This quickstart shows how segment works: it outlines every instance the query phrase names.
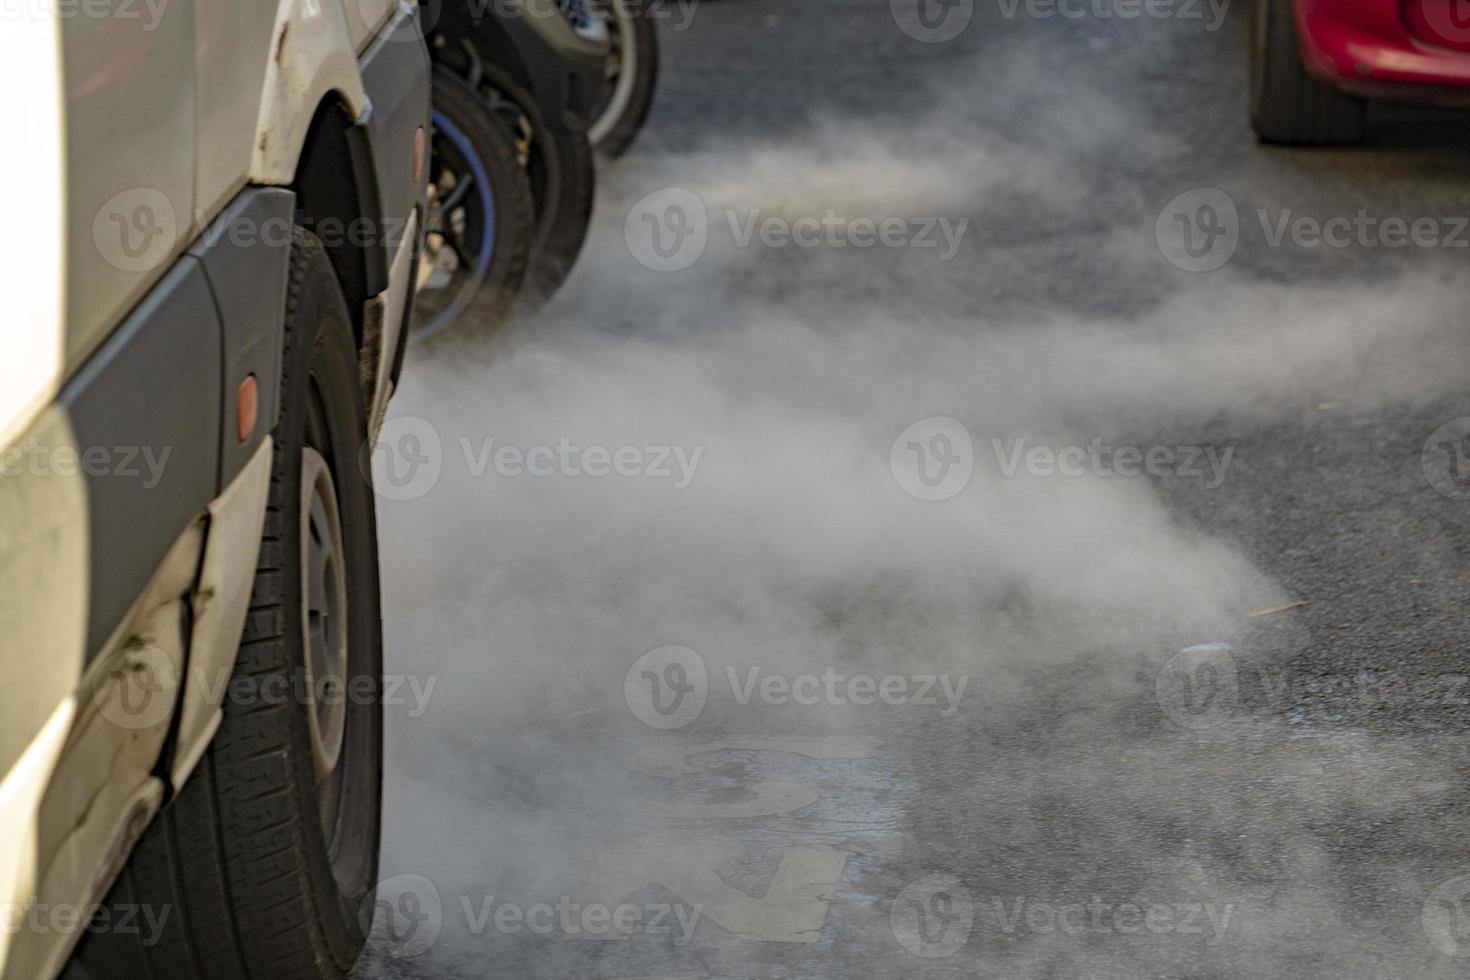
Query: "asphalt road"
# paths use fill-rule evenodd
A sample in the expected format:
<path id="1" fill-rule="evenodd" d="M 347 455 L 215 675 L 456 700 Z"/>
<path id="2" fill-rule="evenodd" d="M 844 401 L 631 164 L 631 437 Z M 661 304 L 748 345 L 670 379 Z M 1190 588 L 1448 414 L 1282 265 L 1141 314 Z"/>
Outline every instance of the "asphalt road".
<path id="1" fill-rule="evenodd" d="M 983 0 L 957 37 L 929 44 L 904 34 L 886 0 L 710 0 L 665 12 L 663 86 L 642 143 L 604 170 L 595 234 L 566 292 L 540 318 L 415 363 L 384 435 L 391 454 L 408 434 L 429 463 L 380 502 L 390 672 L 406 677 L 392 708 L 382 894 L 366 977 L 1463 977 L 1470 944 L 1458 902 L 1470 894 L 1470 676 L 1464 640 L 1470 489 L 1454 480 L 1470 399 L 1464 297 L 1470 285 L 1470 129 L 1460 117 L 1384 111 L 1368 148 L 1309 152 L 1258 148 L 1243 122 L 1245 8 L 1078 6 Z M 889 240 L 864 246 L 862 219 L 895 219 Z"/>

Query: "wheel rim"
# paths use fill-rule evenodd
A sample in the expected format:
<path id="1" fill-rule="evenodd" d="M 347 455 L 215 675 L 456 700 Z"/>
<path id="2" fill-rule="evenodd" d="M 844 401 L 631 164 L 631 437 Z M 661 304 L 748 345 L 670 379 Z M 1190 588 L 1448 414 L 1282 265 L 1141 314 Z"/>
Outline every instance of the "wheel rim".
<path id="1" fill-rule="evenodd" d="M 630 0 L 614 0 L 612 12 L 608 15 L 610 22 L 610 49 L 606 64 L 604 84 L 605 95 L 594 112 L 594 121 L 588 132 L 589 141 L 595 145 L 604 141 L 628 110 L 631 104 L 637 80 L 636 60 L 637 52 L 634 24 L 623 5 Z"/>
<path id="2" fill-rule="evenodd" d="M 486 167 L 474 146 L 460 128 L 438 110 L 432 112 L 431 176 L 425 243 L 419 271 L 419 289 L 415 304 L 413 339 L 421 341 L 441 331 L 462 314 L 482 286 L 493 260 L 496 222 L 493 190 Z"/>
<path id="3" fill-rule="evenodd" d="M 300 561 L 304 675 L 312 761 L 323 828 L 329 843 L 334 839 L 340 809 L 347 727 L 348 632 L 347 581 L 344 540 L 335 485 L 326 459 L 310 445 L 302 450 Z"/>

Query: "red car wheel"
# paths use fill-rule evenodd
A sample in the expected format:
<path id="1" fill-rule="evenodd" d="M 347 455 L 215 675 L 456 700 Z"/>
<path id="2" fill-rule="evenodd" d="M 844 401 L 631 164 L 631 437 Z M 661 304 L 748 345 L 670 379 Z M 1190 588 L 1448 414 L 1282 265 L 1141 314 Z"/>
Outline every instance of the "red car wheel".
<path id="1" fill-rule="evenodd" d="M 1250 115 L 1252 128 L 1262 142 L 1296 145 L 1340 145 L 1360 142 L 1365 132 L 1367 100 L 1331 87 L 1310 75 L 1303 62 L 1291 0 L 1254 0 L 1251 36 L 1250 84 Z"/>

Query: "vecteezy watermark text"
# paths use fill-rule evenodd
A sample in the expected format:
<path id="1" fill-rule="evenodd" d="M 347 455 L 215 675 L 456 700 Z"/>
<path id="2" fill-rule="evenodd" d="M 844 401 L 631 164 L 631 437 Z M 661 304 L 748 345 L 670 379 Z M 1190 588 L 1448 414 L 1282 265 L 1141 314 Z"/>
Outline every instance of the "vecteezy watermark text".
<path id="1" fill-rule="evenodd" d="M 967 216 L 956 219 L 944 216 L 908 217 L 888 216 L 881 218 L 845 215 L 830 207 L 819 217 L 812 215 L 790 218 L 778 215 L 763 215 L 759 208 L 743 212 L 728 208 L 722 212 L 737 247 L 747 248 L 755 241 L 768 248 L 798 247 L 867 248 L 878 246 L 892 248 L 940 249 L 939 258 L 946 262 L 956 255 L 969 223 Z"/>
<path id="2" fill-rule="evenodd" d="M 1096 437 L 1086 445 L 1049 446 L 1041 444 L 1031 445 L 1024 436 L 1007 442 L 993 437 L 991 443 L 1001 474 L 1011 478 L 1023 470 L 1029 475 L 1039 477 L 1063 476 L 1068 477 L 1136 477 L 1141 476 L 1203 479 L 1205 489 L 1215 489 L 1222 485 L 1235 447 L 1228 446 L 1221 450 L 1214 446 L 1185 445 L 1177 446 L 1113 446 Z"/>
<path id="3" fill-rule="evenodd" d="M 722 673 L 735 703 L 743 707 L 755 702 L 772 706 L 875 706 L 933 708 L 946 719 L 955 713 L 968 683 L 968 675 L 953 677 L 947 673 L 882 674 L 826 667 L 817 672 L 781 673 L 754 666 L 741 669 L 726 665 Z M 648 726 L 665 730 L 684 727 L 699 717 L 710 695 L 710 675 L 702 657 L 691 648 L 676 645 L 657 648 L 640 657 L 625 674 L 624 693 L 627 704 L 637 718 Z"/>
<path id="4" fill-rule="evenodd" d="M 1350 671 L 1323 671 L 1302 665 L 1257 663 L 1237 655 L 1227 643 L 1207 643 L 1186 648 L 1166 661 L 1155 680 L 1157 701 L 1167 717 L 1182 729 L 1207 730 L 1232 719 L 1246 720 L 1290 714 L 1290 720 L 1305 724 L 1317 717 L 1328 720 L 1392 707 L 1399 721 L 1409 720 L 1413 711 L 1421 713 L 1439 728 L 1470 706 L 1470 674 L 1453 671 L 1406 672 L 1400 669 L 1363 667 Z"/>
<path id="5" fill-rule="evenodd" d="M 1086 442 L 1058 445 L 1032 442 L 1028 437 L 991 438 L 990 443 L 999 475 L 1011 479 L 1021 474 L 1038 478 L 1126 478 L 1147 477 L 1202 480 L 1206 489 L 1216 489 L 1223 484 L 1235 447 L 1220 448 L 1210 445 L 1114 445 L 1097 436 Z M 972 479 L 976 464 L 975 442 L 965 424 L 949 416 L 930 416 L 907 427 L 892 443 L 889 456 L 890 470 L 901 489 L 919 499 L 933 501 L 949 499 L 963 491 Z"/>
<path id="6" fill-rule="evenodd" d="M 1047 934 L 1058 933 L 1070 936 L 1107 934 L 1204 936 L 1204 945 L 1214 947 L 1222 941 L 1235 909 L 1234 903 L 1218 904 L 1211 902 L 1157 902 L 1140 899 L 1105 903 L 1100 895 L 1093 894 L 1088 901 L 1041 901 L 1025 896 L 991 896 L 986 904 L 1002 933 L 1009 935 L 1019 933 Z"/>
<path id="7" fill-rule="evenodd" d="M 95 20 L 111 20 L 134 23 L 145 33 L 155 31 L 171 0 L 0 0 L 0 21 L 57 19 L 63 21 L 80 19 Z"/>
<path id="8" fill-rule="evenodd" d="M 582 901 L 566 896 L 535 902 L 509 901 L 494 895 L 464 894 L 446 897 L 432 881 L 419 875 L 402 874 L 380 882 L 370 901 L 364 901 L 359 913 L 365 930 L 371 930 L 370 943 L 379 954 L 397 960 L 419 957 L 434 946 L 449 923 L 477 938 L 489 933 L 597 940 L 627 939 L 636 936 L 669 937 L 675 946 L 688 945 L 703 914 L 703 906 L 664 902 L 608 904 Z"/>
<path id="9" fill-rule="evenodd" d="M 481 439 L 478 444 L 465 437 L 459 441 L 470 476 L 482 476 L 492 467 L 497 475 L 508 478 L 557 476 L 602 478 L 608 477 L 672 479 L 675 489 L 684 489 L 692 484 L 704 451 L 704 447 L 622 445 L 615 447 L 597 445 L 579 446 L 564 437 L 555 446 L 537 445 L 526 447 L 504 444 L 497 445 L 494 438 Z"/>
<path id="10" fill-rule="evenodd" d="M 768 214 L 757 208 L 741 210 L 727 207 L 721 213 L 729 239 L 735 248 L 862 249 L 876 248 L 934 250 L 942 262 L 957 255 L 970 221 L 968 217 L 873 215 L 847 214 L 830 207 L 820 214 L 790 215 Z M 641 264 L 658 272 L 682 271 L 696 264 L 707 249 L 712 234 L 721 229 L 721 223 L 712 220 L 703 200 L 692 191 L 677 187 L 660 189 L 636 202 L 625 220 L 625 241 L 630 253 Z"/>
<path id="11" fill-rule="evenodd" d="M 327 217 L 308 222 L 302 214 L 259 217 L 246 213 L 215 221 L 207 211 L 195 210 L 193 230 L 180 229 L 180 217 L 168 195 L 156 187 L 128 188 L 112 196 L 95 213 L 92 226 L 93 242 L 102 258 L 113 267 L 126 272 L 144 272 L 161 266 L 172 258 L 174 244 L 182 237 L 196 237 L 208 246 L 223 241 L 242 248 L 290 248 L 298 226 L 306 228 L 329 250 L 344 246 L 366 248 L 380 245 L 394 252 L 406 241 L 412 228 L 407 218 L 386 217 L 381 219 L 360 216 L 350 219 Z"/>
<path id="12" fill-rule="evenodd" d="M 172 447 L 132 446 L 101 446 L 49 445 L 31 437 L 0 452 L 0 478 L 17 477 L 22 475 L 70 477 L 80 475 L 97 478 L 110 477 L 139 480 L 144 489 L 154 489 L 159 485 L 172 452 Z"/>
<path id="13" fill-rule="evenodd" d="M 1201 937 L 1205 946 L 1215 947 L 1222 942 L 1235 911 L 1235 904 L 1206 901 L 1159 901 L 1143 896 L 1109 899 L 1098 893 L 1072 900 L 1053 897 L 1042 899 L 1028 895 L 994 895 L 976 899 L 962 881 L 949 875 L 933 875 L 907 885 L 895 899 L 890 909 L 890 926 L 898 942 L 912 954 L 929 959 L 951 956 L 964 946 L 983 915 L 1002 935 L 1063 935 L 1071 937 L 1108 934 Z"/>
<path id="14" fill-rule="evenodd" d="M 110 933 L 120 935 L 138 936 L 142 946 L 150 947 L 156 946 L 172 912 L 172 906 L 129 903 L 95 904 L 81 906 L 64 903 L 43 903 L 34 899 L 28 903 L 0 903 L 0 935 L 15 935 L 19 933 L 73 935 L 83 932 L 94 934 Z"/>
<path id="15" fill-rule="evenodd" d="M 200 665 L 189 667 L 184 683 L 189 693 L 207 706 L 220 707 L 228 702 L 247 708 L 293 704 L 310 707 L 359 706 L 407 707 L 409 718 L 418 718 L 426 712 L 438 681 L 437 675 L 315 675 L 302 668 L 259 674 L 236 674 L 232 667 L 217 667 L 208 672 Z M 137 731 L 165 724 L 176 706 L 180 681 L 177 661 L 155 645 L 128 646 L 107 668 L 94 676 L 91 693 L 101 715 L 120 728 Z"/>
<path id="16" fill-rule="evenodd" d="M 1470 215 L 1381 215 L 1360 207 L 1351 214 L 1307 215 L 1289 207 L 1274 211 L 1259 207 L 1252 212 L 1259 230 L 1258 242 L 1267 249 L 1324 250 L 1383 250 L 1430 249 L 1458 250 L 1470 248 Z M 1251 221 L 1244 219 L 1233 197 L 1219 188 L 1194 188 L 1175 197 L 1161 210 L 1154 227 L 1158 247 L 1171 264 L 1191 272 L 1208 272 L 1222 267 L 1232 259 L 1251 230 Z"/>
<path id="17" fill-rule="evenodd" d="M 629 443 L 620 445 L 582 444 L 564 436 L 554 443 L 513 444 L 492 437 L 458 439 L 459 459 L 467 476 L 479 479 L 491 474 L 502 479 L 608 479 L 645 479 L 668 482 L 678 491 L 692 486 L 706 449 L 702 446 Z M 426 419 L 410 416 L 396 416 L 384 424 L 375 443 L 364 447 L 362 462 L 364 472 L 370 473 L 376 492 L 385 499 L 398 501 L 418 499 L 436 488 L 446 466 L 446 450 L 437 428 Z"/>
<path id="18" fill-rule="evenodd" d="M 876 675 L 862 672 L 847 674 L 827 666 L 819 675 L 810 673 L 791 675 L 765 672 L 759 667 L 749 667 L 742 677 L 735 667 L 725 667 L 725 674 L 737 704 L 745 706 L 755 697 L 763 704 L 812 706 L 823 704 L 838 706 L 883 704 L 893 706 L 939 707 L 939 716 L 948 717 L 956 711 L 969 679 L 967 674 L 954 679 L 948 674 Z"/>

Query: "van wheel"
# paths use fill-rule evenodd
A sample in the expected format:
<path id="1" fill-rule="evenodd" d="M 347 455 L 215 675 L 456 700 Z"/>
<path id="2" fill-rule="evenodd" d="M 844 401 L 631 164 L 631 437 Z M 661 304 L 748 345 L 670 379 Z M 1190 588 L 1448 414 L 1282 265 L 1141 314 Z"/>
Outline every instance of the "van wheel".
<path id="1" fill-rule="evenodd" d="M 1251 125 L 1261 142 L 1294 145 L 1348 145 L 1362 141 L 1366 130 L 1367 100 L 1338 90 L 1311 76 L 1303 63 L 1291 0 L 1255 0 L 1252 6 L 1249 104 Z"/>
<path id="2" fill-rule="evenodd" d="M 535 214 L 535 234 L 527 273 L 517 310 L 532 313 L 558 292 L 577 260 L 588 234 L 595 195 L 594 153 L 585 132 L 574 132 L 562 120 L 546 118 L 530 93 L 472 38 L 453 38 L 440 33 L 431 38 L 430 53 L 435 62 L 455 72 L 478 93 L 484 105 L 517 136 L 521 162 L 530 182 Z"/>
<path id="3" fill-rule="evenodd" d="M 280 416 L 275 431 L 270 493 L 250 606 L 231 682 L 223 696 L 223 722 L 195 772 L 175 799 L 149 827 L 104 904 L 169 910 L 158 936 L 101 930 L 86 936 L 75 957 L 82 970 L 99 980 L 166 980 L 170 978 L 344 980 L 363 949 L 377 873 L 382 779 L 381 636 L 374 500 L 358 459 L 366 437 L 351 318 L 327 255 L 313 235 L 296 229 L 285 320 Z"/>
<path id="4" fill-rule="evenodd" d="M 492 87 L 481 87 L 481 95 L 495 111 L 518 116 L 531 132 L 527 168 L 536 208 L 536 234 L 526 284 L 521 297 L 521 308 L 533 313 L 559 291 L 577 261 L 588 234 L 594 203 L 596 179 L 593 149 L 585 133 L 575 132 L 560 124 L 551 124 L 544 118 L 531 95 L 515 83 L 502 79 Z"/>
<path id="5" fill-rule="evenodd" d="M 425 272 L 414 304 L 413 339 L 423 341 L 463 320 L 472 328 L 493 328 L 507 319 L 525 278 L 533 236 L 533 201 L 528 176 L 519 163 L 516 137 L 499 117 L 490 112 L 462 78 L 440 65 L 433 73 L 433 131 L 425 250 L 421 263 Z"/>
<path id="6" fill-rule="evenodd" d="M 596 150 L 611 158 L 622 156 L 635 140 L 649 113 L 656 89 L 659 54 L 655 21 L 648 15 L 648 6 L 645 0 L 611 0 L 606 16 L 611 42 L 606 71 L 605 88 L 592 115 L 589 138 Z"/>

